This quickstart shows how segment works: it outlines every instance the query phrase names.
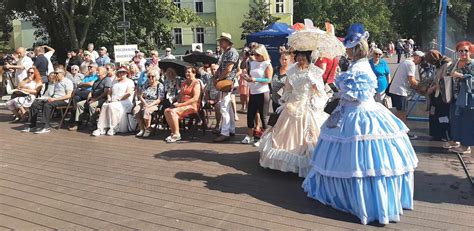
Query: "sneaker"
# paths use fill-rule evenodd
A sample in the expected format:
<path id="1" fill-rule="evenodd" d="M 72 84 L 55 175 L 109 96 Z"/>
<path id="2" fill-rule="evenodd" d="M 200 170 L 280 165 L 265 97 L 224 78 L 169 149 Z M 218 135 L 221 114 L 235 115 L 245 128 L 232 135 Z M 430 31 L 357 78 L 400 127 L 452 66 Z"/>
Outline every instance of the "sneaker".
<path id="1" fill-rule="evenodd" d="M 27 127 L 22 130 L 20 131 L 23 133 L 27 133 L 36 131 L 37 128 L 35 127 L 33 128 Z"/>
<path id="2" fill-rule="evenodd" d="M 410 140 L 415 140 L 419 137 L 415 134 L 413 133 L 408 132 L 410 133 L 407 133 L 408 136 Z"/>
<path id="3" fill-rule="evenodd" d="M 173 136 L 169 136 L 166 138 L 166 142 L 169 143 L 175 143 L 180 140 L 181 140 L 181 136 L 179 135 L 171 135 Z"/>
<path id="4" fill-rule="evenodd" d="M 254 142 L 254 138 L 247 135 L 241 142 L 241 144 L 250 144 Z"/>
<path id="5" fill-rule="evenodd" d="M 43 128 L 39 130 L 34 132 L 34 134 L 40 134 L 49 133 L 50 132 L 50 128 Z"/>
<path id="6" fill-rule="evenodd" d="M 259 147 L 260 143 L 260 139 L 259 141 L 253 143 L 254 148 L 255 147 Z"/>
<path id="7" fill-rule="evenodd" d="M 77 131 L 78 130 L 78 126 L 76 125 L 73 126 L 68 128 L 69 131 Z"/>
<path id="8" fill-rule="evenodd" d="M 235 118 L 234 119 L 235 121 L 239 121 L 239 118 L 237 114 L 235 114 Z"/>
<path id="9" fill-rule="evenodd" d="M 136 135 L 136 137 L 138 137 L 143 136 L 145 131 L 144 130 L 140 130 Z"/>
<path id="10" fill-rule="evenodd" d="M 143 134 L 143 137 L 149 137 L 151 133 L 152 132 L 148 129 L 146 129 Z"/>
<path id="11" fill-rule="evenodd" d="M 457 147 L 450 149 L 450 151 L 461 154 L 470 154 L 471 152 L 471 148 L 469 147 L 465 148 L 460 146 L 458 147 Z"/>
<path id="12" fill-rule="evenodd" d="M 458 142 L 448 142 L 450 141 L 446 142 L 443 146 L 443 148 L 448 149 L 450 149 L 455 148 L 460 146 L 460 143 Z"/>
<path id="13" fill-rule="evenodd" d="M 230 136 L 219 135 L 219 136 L 214 139 L 213 142 L 218 143 L 228 141 L 230 140 Z"/>
<path id="14" fill-rule="evenodd" d="M 114 136 L 115 134 L 115 133 L 114 129 L 109 129 L 106 134 L 106 135 L 110 136 Z"/>
<path id="15" fill-rule="evenodd" d="M 100 136 L 105 134 L 105 131 L 101 129 L 97 129 L 92 132 L 92 136 L 97 136 L 95 137 Z"/>

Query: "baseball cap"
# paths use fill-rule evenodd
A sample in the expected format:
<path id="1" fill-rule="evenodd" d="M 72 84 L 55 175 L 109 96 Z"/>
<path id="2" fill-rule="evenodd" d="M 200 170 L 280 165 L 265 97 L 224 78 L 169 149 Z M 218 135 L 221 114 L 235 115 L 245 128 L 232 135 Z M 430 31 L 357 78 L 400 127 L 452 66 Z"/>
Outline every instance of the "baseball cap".
<path id="1" fill-rule="evenodd" d="M 107 50 L 107 48 L 102 46 L 101 48 L 100 46 L 100 50 L 108 51 Z"/>
<path id="2" fill-rule="evenodd" d="M 92 54 L 88 51 L 84 51 L 83 54 L 85 55 L 89 55 Z"/>
<path id="3" fill-rule="evenodd" d="M 165 51 L 171 51 L 171 48 L 166 48 Z"/>
<path id="4" fill-rule="evenodd" d="M 425 54 L 423 52 L 419 51 L 414 51 L 416 52 L 413 52 L 412 56 L 415 56 L 424 57 Z"/>

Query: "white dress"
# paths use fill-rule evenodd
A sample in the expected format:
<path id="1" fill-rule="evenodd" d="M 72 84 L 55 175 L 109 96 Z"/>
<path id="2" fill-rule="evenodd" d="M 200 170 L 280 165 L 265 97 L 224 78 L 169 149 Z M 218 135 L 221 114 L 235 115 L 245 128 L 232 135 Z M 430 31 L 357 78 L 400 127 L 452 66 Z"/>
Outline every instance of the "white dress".
<path id="1" fill-rule="evenodd" d="M 128 124 L 127 112 L 130 112 L 133 106 L 132 99 L 133 101 L 133 91 L 129 98 L 125 100 L 120 100 L 126 93 L 128 88 L 134 88 L 134 82 L 130 79 L 127 78 L 126 80 L 122 82 L 114 81 L 112 88 L 112 97 L 111 95 L 112 102 L 103 104 L 97 125 L 98 129 L 104 130 L 107 128 L 112 129 L 116 132 L 128 132 L 129 122 Z"/>
<path id="2" fill-rule="evenodd" d="M 21 107 L 25 108 L 29 108 L 35 100 L 37 95 L 33 94 L 27 94 L 27 95 L 14 98 L 8 101 L 7 100 L 6 106 L 8 109 L 12 111 L 20 108 Z M 35 90 L 38 84 L 34 81 L 30 81 L 23 86 L 23 88 L 26 88 L 30 90 Z"/>
<path id="3" fill-rule="evenodd" d="M 259 145 L 260 153 L 260 165 L 263 167 L 288 172 L 298 173 L 299 177 L 305 177 L 310 169 L 310 162 L 314 147 L 318 139 L 321 125 L 325 122 L 328 116 L 324 111 L 324 107 L 329 97 L 324 90 L 324 83 L 322 79 L 323 70 L 311 64 L 307 70 L 300 70 L 297 65 L 293 65 L 287 72 L 287 77 L 285 85 L 285 91 L 281 99 L 286 102 L 282 104 L 283 109 L 274 127 L 266 131 L 262 137 Z M 317 93 L 312 89 L 315 85 Z"/>

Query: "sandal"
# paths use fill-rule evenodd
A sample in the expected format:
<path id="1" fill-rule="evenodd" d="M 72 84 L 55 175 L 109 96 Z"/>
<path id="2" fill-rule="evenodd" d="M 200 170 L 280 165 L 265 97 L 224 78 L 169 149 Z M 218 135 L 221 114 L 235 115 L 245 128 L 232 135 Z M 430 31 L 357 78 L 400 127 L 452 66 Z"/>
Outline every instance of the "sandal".
<path id="1" fill-rule="evenodd" d="M 179 135 L 171 135 L 169 136 L 165 139 L 167 143 L 175 143 L 180 140 L 181 140 L 181 136 Z"/>

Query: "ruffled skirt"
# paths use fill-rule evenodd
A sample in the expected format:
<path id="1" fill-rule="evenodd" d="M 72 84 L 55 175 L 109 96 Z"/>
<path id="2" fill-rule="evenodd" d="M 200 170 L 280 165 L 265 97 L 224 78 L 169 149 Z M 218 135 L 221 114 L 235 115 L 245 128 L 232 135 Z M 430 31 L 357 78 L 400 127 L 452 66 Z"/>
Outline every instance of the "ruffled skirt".
<path id="1" fill-rule="evenodd" d="M 301 177 L 305 177 L 310 169 L 310 163 L 312 154 L 320 132 L 320 128 L 326 120 L 328 116 L 325 112 L 303 107 L 299 109 L 303 111 L 298 117 L 285 108 L 281 113 L 274 127 L 267 130 L 261 138 L 259 147 L 260 151 L 260 165 L 265 168 L 268 168 L 285 172 L 291 172 L 296 173 Z"/>
<path id="2" fill-rule="evenodd" d="M 397 118 L 381 104 L 372 101 L 363 105 L 344 107 L 344 112 L 339 126 L 335 128 L 329 128 L 324 124 L 321 129 L 321 133 L 311 163 L 311 169 L 303 183 L 303 187 L 308 196 L 337 209 L 354 214 L 365 224 L 375 220 L 385 225 L 390 221 L 399 221 L 404 209 L 413 209 L 413 174 L 418 162 L 416 155 L 407 135 L 408 129 L 403 122 Z"/>

